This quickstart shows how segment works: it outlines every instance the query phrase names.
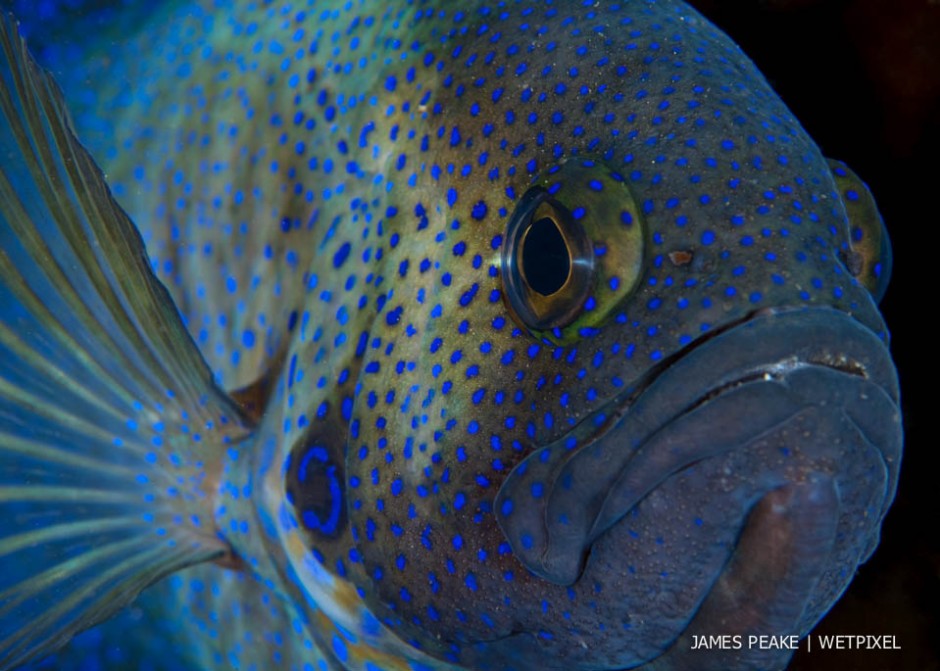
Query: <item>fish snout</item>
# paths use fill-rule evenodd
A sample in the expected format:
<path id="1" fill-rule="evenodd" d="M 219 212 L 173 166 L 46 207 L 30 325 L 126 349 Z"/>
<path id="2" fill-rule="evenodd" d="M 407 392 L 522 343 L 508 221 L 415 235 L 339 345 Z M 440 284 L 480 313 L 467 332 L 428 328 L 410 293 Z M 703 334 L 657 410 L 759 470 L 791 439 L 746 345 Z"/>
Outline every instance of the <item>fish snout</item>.
<path id="1" fill-rule="evenodd" d="M 658 370 L 602 430 L 577 442 L 561 440 L 536 450 L 510 474 L 497 496 L 496 510 L 513 510 L 498 520 L 518 560 L 545 581 L 575 589 L 590 584 L 595 594 L 591 608 L 572 618 L 579 640 L 588 640 L 588 649 L 574 645 L 563 626 L 556 626 L 547 646 L 580 668 L 617 668 L 652 662 L 651 669 L 782 668 L 794 651 L 786 646 L 749 645 L 750 636 L 803 637 L 840 596 L 856 571 L 877 546 L 881 522 L 894 496 L 901 454 L 902 435 L 896 372 L 883 339 L 844 313 L 824 308 L 765 311 L 694 344 Z M 728 635 L 729 646 L 703 645 Z M 597 633 L 596 645 L 586 633 L 590 627 Z"/>

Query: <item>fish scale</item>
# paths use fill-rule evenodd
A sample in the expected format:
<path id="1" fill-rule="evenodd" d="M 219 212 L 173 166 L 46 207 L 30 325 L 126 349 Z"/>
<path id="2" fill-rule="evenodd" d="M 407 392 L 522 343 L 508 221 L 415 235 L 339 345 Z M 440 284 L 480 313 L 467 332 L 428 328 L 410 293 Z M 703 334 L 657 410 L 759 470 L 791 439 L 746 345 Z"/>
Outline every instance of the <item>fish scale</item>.
<path id="1" fill-rule="evenodd" d="M 682 2 L 562 3 L 542 2 L 361 2 L 168 2 L 140 33 L 95 52 L 62 79 L 79 137 L 101 164 L 113 194 L 140 230 L 155 276 L 162 281 L 218 384 L 243 402 L 251 437 L 224 452 L 212 522 L 236 559 L 227 572 L 209 563 L 187 569 L 141 596 L 147 618 L 180 618 L 184 624 L 161 632 L 180 654 L 166 662 L 209 668 L 534 668 L 671 668 L 699 613 L 720 612 L 713 588 L 740 554 L 757 552 L 763 498 L 798 482 L 817 489 L 795 511 L 835 499 L 839 508 L 829 526 L 800 511 L 804 542 L 786 546 L 813 580 L 787 630 L 804 635 L 832 604 L 876 543 L 878 524 L 893 496 L 897 459 L 866 448 L 897 440 L 896 388 L 856 406 L 855 365 L 892 375 L 860 346 L 846 361 L 792 332 L 811 373 L 755 358 L 700 394 L 708 352 L 763 350 L 764 320 L 780 311 L 821 340 L 844 335 L 800 315 L 848 314 L 871 344 L 888 338 L 876 304 L 890 267 L 876 209 L 846 211 L 841 193 L 868 193 L 854 175 L 827 161 L 741 50 Z M 527 202 L 548 218 L 569 254 L 575 230 L 583 242 L 557 292 L 575 291 L 580 266 L 593 273 L 568 318 L 533 325 L 527 310 L 562 299 L 531 289 L 532 262 L 514 252 L 537 236 L 519 213 Z M 825 378 L 846 409 L 840 419 L 813 412 L 819 363 L 840 371 Z M 833 446 L 801 450 L 797 435 L 833 436 Z M 742 413 L 731 427 L 706 420 L 721 407 Z M 883 435 L 863 417 L 884 412 L 896 418 Z M 753 668 L 786 664 L 780 656 L 750 659 Z M 679 442 L 661 429 L 665 421 L 688 430 Z M 832 542 L 828 564 L 811 551 Z M 768 569 L 783 586 L 798 578 Z M 615 450 L 608 437 L 631 428 Z"/>

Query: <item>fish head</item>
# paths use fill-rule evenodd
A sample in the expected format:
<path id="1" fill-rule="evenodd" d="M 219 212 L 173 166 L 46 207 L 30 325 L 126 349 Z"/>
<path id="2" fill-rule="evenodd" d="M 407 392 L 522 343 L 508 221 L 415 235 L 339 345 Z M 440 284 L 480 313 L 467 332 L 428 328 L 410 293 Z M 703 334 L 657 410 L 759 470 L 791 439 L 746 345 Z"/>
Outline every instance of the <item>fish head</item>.
<path id="1" fill-rule="evenodd" d="M 417 7 L 376 40 L 388 56 L 373 86 L 380 103 L 353 117 L 348 137 L 360 139 L 361 158 L 349 170 L 373 176 L 361 208 L 375 214 L 368 247 L 336 247 L 335 254 L 368 257 L 367 296 L 355 312 L 356 365 L 342 429 L 333 429 L 340 456 L 304 447 L 287 466 L 292 503 L 309 547 L 329 566 L 342 560 L 343 574 L 382 624 L 435 659 L 481 668 L 624 668 L 688 652 L 687 638 L 697 633 L 806 633 L 842 592 L 859 564 L 871 553 L 895 487 L 900 454 L 898 388 L 883 323 L 869 285 L 859 281 L 847 211 L 829 164 L 756 69 L 729 39 L 685 5 L 665 3 Z"/>

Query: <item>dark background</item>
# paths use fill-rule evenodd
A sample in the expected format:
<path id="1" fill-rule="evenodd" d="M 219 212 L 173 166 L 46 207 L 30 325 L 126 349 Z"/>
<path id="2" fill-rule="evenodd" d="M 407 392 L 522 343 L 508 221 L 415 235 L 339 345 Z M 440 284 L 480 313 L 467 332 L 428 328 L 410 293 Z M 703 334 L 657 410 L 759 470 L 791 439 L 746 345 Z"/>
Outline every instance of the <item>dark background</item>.
<path id="1" fill-rule="evenodd" d="M 789 671 L 854 670 L 940 670 L 940 517 L 937 502 L 940 487 L 934 454 L 938 444 L 928 437 L 928 404 L 938 397 L 931 383 L 937 378 L 934 352 L 939 338 L 929 324 L 937 309 L 934 248 L 940 213 L 940 0 L 692 0 L 692 4 L 733 37 L 756 63 L 827 156 L 845 161 L 867 182 L 878 203 L 890 234 L 894 251 L 894 274 L 881 308 L 892 334 L 892 351 L 899 370 L 906 440 L 897 498 L 884 523 L 881 546 L 862 568 L 842 599 L 816 628 L 814 634 L 894 634 L 902 651 L 806 652 L 804 643 Z"/>

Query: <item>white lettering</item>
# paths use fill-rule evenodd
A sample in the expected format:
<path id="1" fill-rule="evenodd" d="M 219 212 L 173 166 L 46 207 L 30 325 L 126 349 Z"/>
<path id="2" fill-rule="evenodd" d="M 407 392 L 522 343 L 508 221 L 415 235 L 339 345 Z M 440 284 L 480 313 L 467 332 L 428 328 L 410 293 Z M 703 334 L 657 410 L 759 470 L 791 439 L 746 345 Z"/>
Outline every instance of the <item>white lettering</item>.
<path id="1" fill-rule="evenodd" d="M 796 635 L 748 635 L 748 647 L 762 649 L 783 649 L 794 650 L 798 649 L 799 637 Z"/>
<path id="2" fill-rule="evenodd" d="M 699 635 L 693 634 L 691 650 L 707 649 L 732 650 L 742 649 L 742 636 L 738 635 Z"/>
<path id="3" fill-rule="evenodd" d="M 822 649 L 841 650 L 900 650 L 901 646 L 897 643 L 895 635 L 817 635 L 817 642 Z"/>

